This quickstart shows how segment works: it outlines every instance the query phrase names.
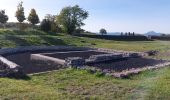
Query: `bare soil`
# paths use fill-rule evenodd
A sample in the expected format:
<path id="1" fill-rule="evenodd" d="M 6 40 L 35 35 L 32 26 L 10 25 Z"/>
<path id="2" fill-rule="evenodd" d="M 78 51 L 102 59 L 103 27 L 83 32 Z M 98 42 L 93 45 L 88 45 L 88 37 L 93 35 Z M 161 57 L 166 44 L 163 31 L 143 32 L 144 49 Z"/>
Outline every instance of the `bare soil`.
<path id="1" fill-rule="evenodd" d="M 149 66 L 155 66 L 155 65 L 167 62 L 168 61 L 163 60 L 159 60 L 146 58 L 125 58 L 127 59 L 123 59 L 111 61 L 103 62 L 99 63 L 89 64 L 87 65 L 102 69 L 103 70 L 107 69 L 108 70 L 113 70 L 117 72 L 122 72 L 124 70 L 128 70 L 132 69 L 141 68 Z"/>
<path id="2" fill-rule="evenodd" d="M 66 59 L 68 57 L 81 57 L 85 59 L 87 59 L 92 55 L 106 54 L 109 54 L 105 52 L 91 51 L 82 51 L 84 52 L 79 51 L 77 52 L 67 52 L 69 53 L 63 52 L 53 53 L 43 54 L 43 55 L 52 57 L 62 59 Z"/>
<path id="3" fill-rule="evenodd" d="M 36 73 L 48 71 L 57 70 L 63 67 L 61 66 L 63 65 L 58 64 L 54 63 L 56 64 L 46 62 L 44 61 L 35 61 L 30 59 L 30 53 L 20 53 L 22 54 L 18 54 L 7 56 L 5 57 L 9 60 L 10 60 L 23 67 L 23 72 L 27 74 Z"/>

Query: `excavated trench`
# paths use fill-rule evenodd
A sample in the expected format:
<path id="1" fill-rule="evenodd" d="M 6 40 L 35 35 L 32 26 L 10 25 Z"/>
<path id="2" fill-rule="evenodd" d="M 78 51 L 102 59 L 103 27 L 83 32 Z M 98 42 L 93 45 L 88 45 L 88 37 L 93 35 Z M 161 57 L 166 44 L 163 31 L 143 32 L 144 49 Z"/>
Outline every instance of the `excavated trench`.
<path id="1" fill-rule="evenodd" d="M 63 68 L 64 62 L 67 57 L 81 57 L 85 59 L 87 59 L 91 56 L 94 55 L 109 54 L 105 52 L 93 51 L 68 51 L 60 52 L 62 51 L 57 51 L 57 52 L 33 53 L 28 53 L 30 52 L 25 53 L 21 53 L 9 55 L 4 56 L 9 60 L 23 67 L 23 72 L 27 74 L 43 72 L 55 70 L 57 70 L 61 68 Z M 109 61 L 102 62 L 96 63 L 91 63 L 86 65 L 91 66 L 104 70 L 106 69 L 108 70 L 112 70 L 118 72 L 120 72 L 124 70 L 135 68 L 142 68 L 148 66 L 152 66 L 163 63 L 167 62 L 168 61 L 144 58 L 140 57 L 142 58 L 128 58 L 120 59 Z M 38 55 L 40 56 L 37 56 Z"/>
<path id="2" fill-rule="evenodd" d="M 56 70 L 63 68 L 65 58 L 70 57 L 82 57 L 86 59 L 87 58 L 91 56 L 92 55 L 105 54 L 107 54 L 103 52 L 91 51 L 66 51 L 62 52 L 60 51 L 54 52 L 54 51 L 52 52 L 47 52 L 49 53 L 45 52 L 46 53 L 41 52 L 40 54 L 36 52 L 32 53 L 26 52 L 28 53 L 18 53 L 4 56 L 4 57 L 13 62 L 23 67 L 23 72 L 27 74 L 43 72 L 49 71 Z M 39 56 L 37 57 L 36 55 L 40 55 L 40 58 Z"/>

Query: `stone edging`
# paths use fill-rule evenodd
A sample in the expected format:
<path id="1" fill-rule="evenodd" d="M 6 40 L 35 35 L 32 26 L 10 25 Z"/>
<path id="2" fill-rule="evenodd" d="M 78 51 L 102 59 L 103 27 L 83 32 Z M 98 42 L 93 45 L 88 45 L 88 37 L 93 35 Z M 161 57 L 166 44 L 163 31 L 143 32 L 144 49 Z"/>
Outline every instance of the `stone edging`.
<path id="1" fill-rule="evenodd" d="M 29 52 L 44 51 L 50 51 L 65 50 L 78 50 L 76 51 L 81 50 L 92 50 L 92 48 L 85 47 L 81 47 L 67 46 L 24 46 L 22 47 L 10 48 L 6 48 L 0 49 L 0 55 L 8 55 L 18 53 Z"/>
<path id="2" fill-rule="evenodd" d="M 141 56 L 148 56 L 148 54 L 144 52 L 140 52 L 130 51 L 116 50 L 112 49 L 98 48 L 93 48 L 99 51 L 101 51 L 109 53 L 121 53 L 125 55 L 127 54 L 131 54 L 135 53 L 140 55 Z"/>
<path id="3" fill-rule="evenodd" d="M 0 67 L 1 65 L 0 70 L 0 77 L 21 77 L 25 75 L 22 70 L 22 66 L 20 66 L 13 62 L 9 60 L 4 57 L 3 56 L 15 54 L 20 53 L 31 52 L 46 51 L 50 51 L 67 50 L 71 51 L 72 50 L 78 51 L 89 50 L 93 50 L 92 48 L 82 47 L 65 46 L 24 46 L 22 47 L 10 48 L 6 48 L 0 49 Z M 55 60 L 49 57 L 46 58 L 48 61 L 57 62 L 56 58 Z M 62 61 L 58 61 L 61 62 L 63 64 L 64 62 Z M 31 55 L 34 56 L 36 55 Z M 41 58 L 43 58 L 42 56 Z"/>
<path id="4" fill-rule="evenodd" d="M 114 73 L 110 75 L 116 78 L 126 78 L 131 75 L 137 74 L 144 71 L 149 70 L 159 69 L 162 68 L 166 67 L 170 65 L 170 62 L 165 62 L 167 63 L 160 64 L 153 66 L 147 66 L 144 68 L 133 69 L 126 71 L 125 71 L 118 73 Z"/>
<path id="5" fill-rule="evenodd" d="M 22 71 L 22 67 L 11 61 L 10 61 L 7 59 L 1 56 L 0 57 L 0 61 L 1 71 L 0 76 L 5 77 L 6 76 L 10 77 L 14 76 L 14 77 L 18 76 L 22 76 L 23 75 Z"/>

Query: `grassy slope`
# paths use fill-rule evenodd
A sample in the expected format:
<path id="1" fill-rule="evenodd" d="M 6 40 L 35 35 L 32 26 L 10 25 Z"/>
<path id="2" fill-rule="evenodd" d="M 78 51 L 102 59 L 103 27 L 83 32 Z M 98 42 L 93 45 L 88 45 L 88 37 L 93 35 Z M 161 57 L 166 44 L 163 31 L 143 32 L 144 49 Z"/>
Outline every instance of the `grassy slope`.
<path id="1" fill-rule="evenodd" d="M 49 73 L 38 75 L 30 76 L 30 79 L 22 80 L 10 79 L 4 78 L 0 78 L 0 98 L 3 99 L 69 99 L 89 99 L 87 98 L 96 99 L 114 99 L 112 98 L 119 99 L 154 99 L 152 100 L 159 99 L 170 99 L 170 68 L 164 68 L 164 69 L 153 71 L 149 71 L 141 73 L 140 75 L 134 76 L 129 79 L 123 80 L 125 79 L 116 79 L 105 76 L 100 77 L 100 74 L 93 75 L 86 71 L 77 70 L 73 69 L 67 69 Z M 137 42 L 115 41 L 109 41 L 105 40 L 84 38 L 74 37 L 67 35 L 59 35 L 53 34 L 49 35 L 43 32 L 17 32 L 6 30 L 0 30 L 0 47 L 11 47 L 27 45 L 69 45 L 84 46 L 99 47 L 116 49 L 125 50 L 139 51 L 152 50 L 160 50 L 161 52 L 165 52 L 169 51 L 170 42 L 164 41 L 155 41 L 147 42 L 149 41 Z M 81 42 L 82 40 L 87 42 L 83 43 Z M 91 45 L 95 43 L 97 45 Z M 164 57 L 159 56 L 163 59 Z"/>
<path id="2" fill-rule="evenodd" d="M 20 46 L 39 45 L 70 45 L 83 46 L 98 47 L 115 49 L 122 50 L 138 51 L 155 50 L 165 51 L 166 50 L 170 50 L 170 46 L 169 48 L 170 42 L 166 41 L 128 41 L 119 41 L 105 40 L 88 38 L 84 38 L 73 36 L 61 34 L 47 33 L 39 31 L 33 32 L 34 31 L 25 32 L 4 30 L 0 30 L 0 46 L 3 47 L 11 47 Z M 81 42 L 84 41 L 86 42 Z"/>

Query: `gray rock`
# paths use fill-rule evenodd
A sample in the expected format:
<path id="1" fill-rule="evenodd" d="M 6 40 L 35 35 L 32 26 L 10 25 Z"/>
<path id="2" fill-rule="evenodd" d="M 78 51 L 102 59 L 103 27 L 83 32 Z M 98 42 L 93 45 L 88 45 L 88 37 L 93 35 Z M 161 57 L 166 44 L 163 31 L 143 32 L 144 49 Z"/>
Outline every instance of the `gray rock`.
<path id="1" fill-rule="evenodd" d="M 141 54 L 137 53 L 129 53 L 129 57 L 135 58 L 142 57 Z"/>
<path id="2" fill-rule="evenodd" d="M 84 59 L 80 57 L 69 57 L 65 59 L 65 64 L 66 66 L 77 67 L 84 66 L 85 64 L 85 59 Z"/>
<path id="3" fill-rule="evenodd" d="M 1 56 L 0 57 L 0 71 L 1 69 L 0 76 L 3 77 L 22 77 L 24 74 L 22 70 L 22 67 L 16 64 Z"/>
<path id="4" fill-rule="evenodd" d="M 101 62 L 115 60 L 124 58 L 123 57 L 123 55 L 121 54 L 103 54 L 101 55 L 94 55 L 90 56 L 90 57 L 87 61 L 87 63 L 94 63 Z"/>

